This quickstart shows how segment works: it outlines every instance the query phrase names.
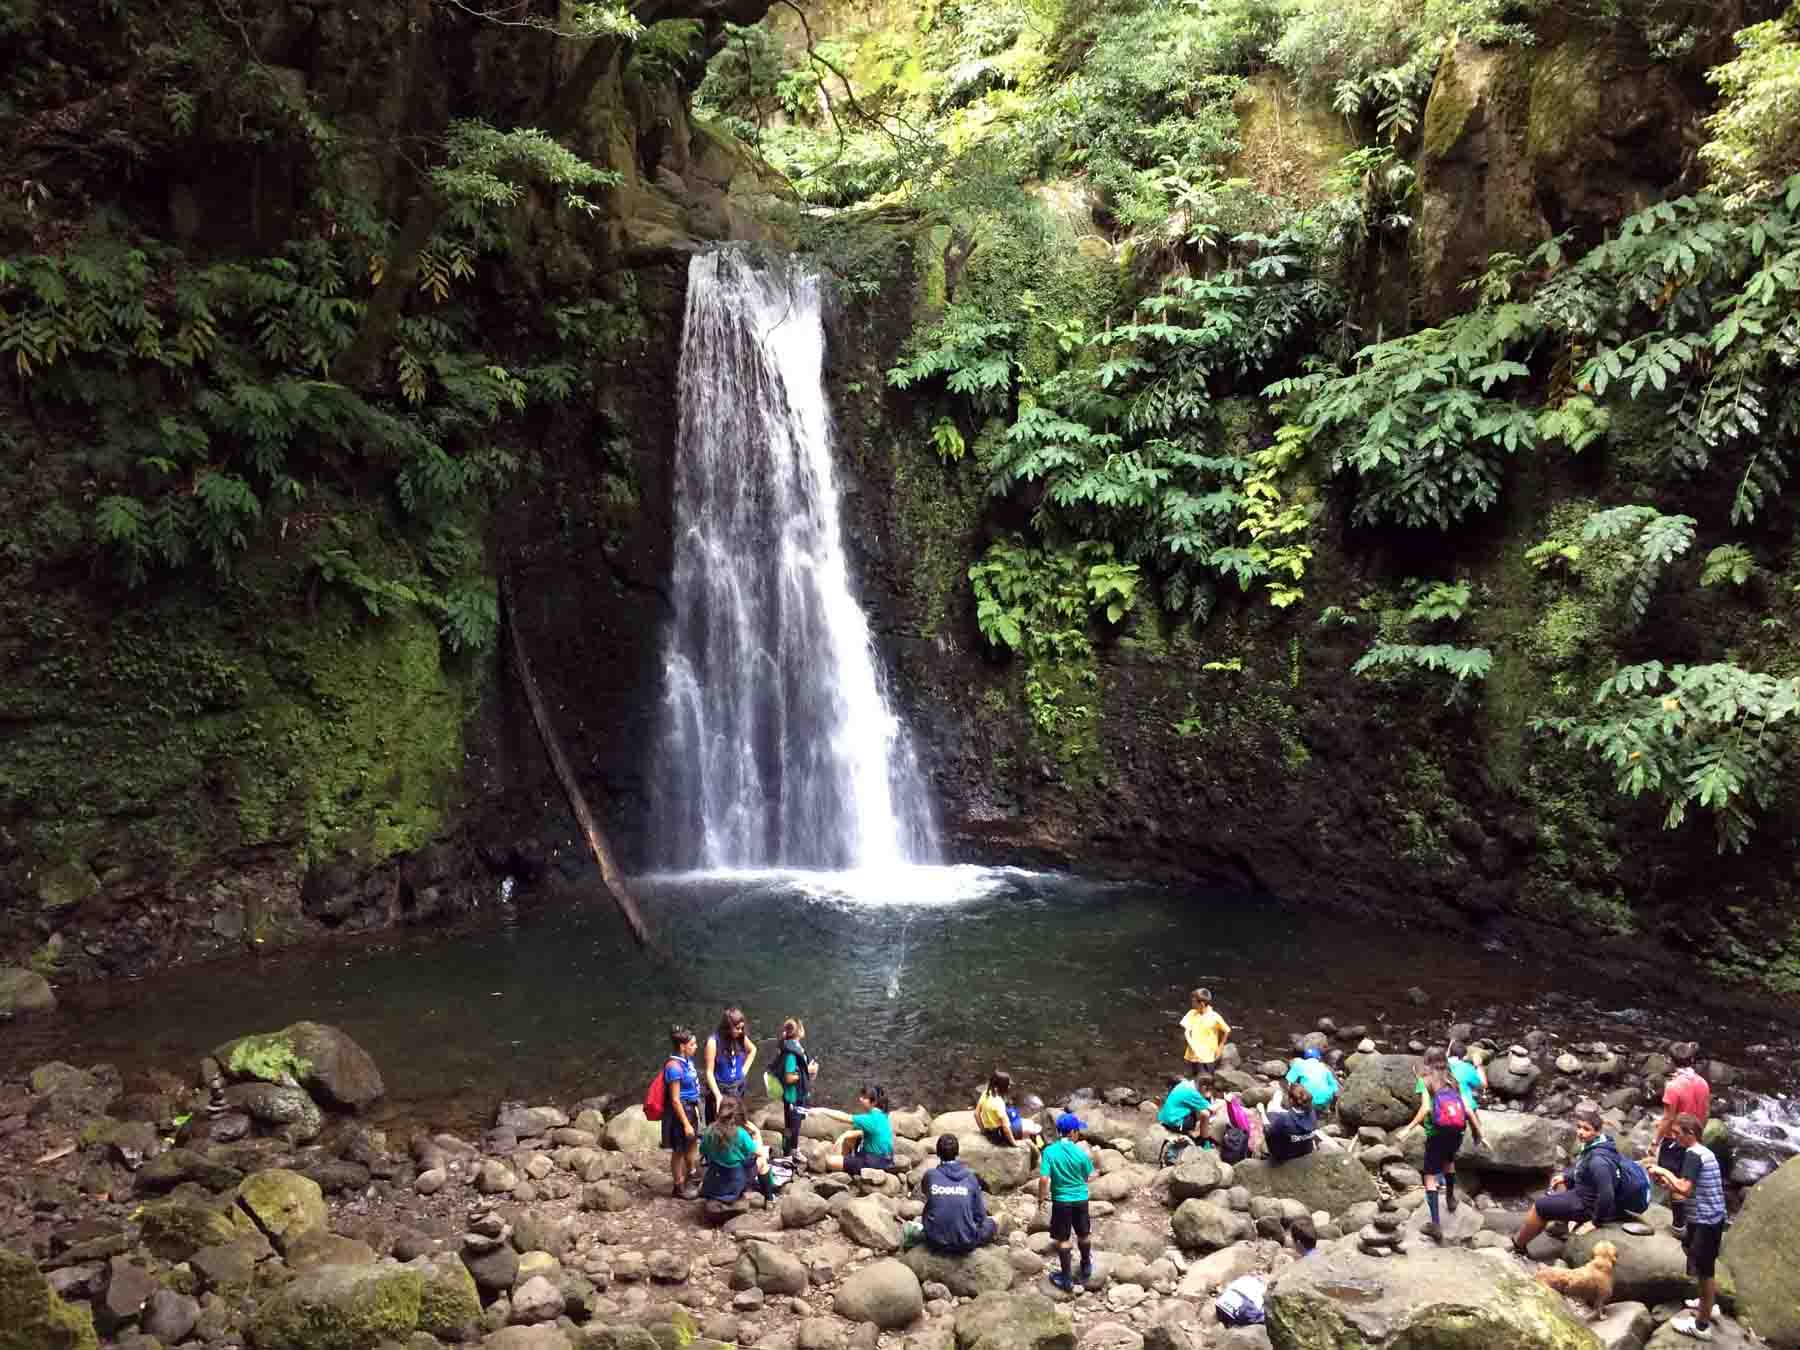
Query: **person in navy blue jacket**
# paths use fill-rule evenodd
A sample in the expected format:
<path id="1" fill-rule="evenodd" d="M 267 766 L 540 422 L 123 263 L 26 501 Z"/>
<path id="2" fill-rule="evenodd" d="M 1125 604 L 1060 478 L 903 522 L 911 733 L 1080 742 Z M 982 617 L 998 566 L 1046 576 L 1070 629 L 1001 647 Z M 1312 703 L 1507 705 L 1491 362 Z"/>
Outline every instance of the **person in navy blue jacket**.
<path id="1" fill-rule="evenodd" d="M 932 1251 L 959 1256 L 994 1241 L 998 1233 L 997 1221 L 988 1215 L 979 1179 L 959 1160 L 959 1142 L 955 1134 L 940 1135 L 935 1148 L 939 1164 L 925 1173 L 922 1184 L 925 1207 L 922 1220 L 925 1243 Z"/>

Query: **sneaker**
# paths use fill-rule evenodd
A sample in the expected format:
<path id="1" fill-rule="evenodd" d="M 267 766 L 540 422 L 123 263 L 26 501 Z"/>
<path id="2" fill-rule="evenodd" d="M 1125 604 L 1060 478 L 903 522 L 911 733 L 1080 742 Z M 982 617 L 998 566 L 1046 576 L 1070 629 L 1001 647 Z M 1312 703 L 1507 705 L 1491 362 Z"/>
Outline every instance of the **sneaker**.
<path id="1" fill-rule="evenodd" d="M 1421 1231 L 1424 1236 L 1438 1242 L 1442 1241 L 1442 1231 L 1440 1225 L 1435 1222 L 1428 1221 L 1422 1226 Z"/>
<path id="2" fill-rule="evenodd" d="M 1676 1333 L 1698 1340 L 1709 1341 L 1713 1339 L 1713 1331 L 1710 1325 L 1701 1326 L 1692 1315 L 1684 1313 L 1669 1324 Z"/>
<path id="3" fill-rule="evenodd" d="M 1073 1281 L 1059 1272 L 1049 1274 L 1048 1281 L 1053 1288 L 1066 1293 L 1074 1293 Z"/>

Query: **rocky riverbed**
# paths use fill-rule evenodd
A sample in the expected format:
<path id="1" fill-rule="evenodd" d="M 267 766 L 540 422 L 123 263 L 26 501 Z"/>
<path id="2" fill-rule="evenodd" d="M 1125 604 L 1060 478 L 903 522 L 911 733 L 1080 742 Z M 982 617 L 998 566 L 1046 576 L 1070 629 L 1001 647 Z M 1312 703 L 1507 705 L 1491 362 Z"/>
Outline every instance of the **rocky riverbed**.
<path id="1" fill-rule="evenodd" d="M 1146 1085 L 1075 1094 L 1095 1148 L 1096 1279 L 1072 1298 L 1048 1285 L 1052 1246 L 1036 1208 L 1029 1155 L 988 1145 L 965 1110 L 894 1112 L 899 1175 L 851 1180 L 807 1170 L 768 1207 L 758 1195 L 729 1210 L 673 1199 L 655 1124 L 604 1097 L 558 1103 L 501 1103 L 485 1132 L 377 1128 L 370 1114 L 384 1093 L 378 1066 L 343 1032 L 308 1022 L 222 1044 L 192 1078 L 50 1063 L 0 1085 L 0 1350 L 252 1346 L 259 1350 L 366 1350 L 476 1343 L 499 1350 L 674 1350 L 700 1341 L 777 1350 L 1195 1350 L 1213 1345 L 1323 1350 L 1342 1344 L 1631 1350 L 1679 1343 L 1666 1323 L 1692 1290 L 1664 1208 L 1652 1206 L 1646 1235 L 1603 1230 L 1621 1249 L 1612 1305 L 1593 1325 L 1507 1251 L 1530 1195 L 1568 1155 L 1575 1102 L 1598 1102 L 1623 1147 L 1646 1142 L 1673 1046 L 1557 1041 L 1541 1030 L 1481 1043 L 1482 1026 L 1419 1027 L 1421 1036 L 1463 1035 L 1479 1044 L 1494 1091 L 1484 1148 L 1464 1151 L 1462 1204 L 1439 1244 L 1425 1239 L 1418 1137 L 1393 1137 L 1412 1113 L 1415 1042 L 1397 1043 L 1324 1020 L 1281 1045 L 1234 1055 L 1221 1083 L 1253 1103 L 1266 1098 L 1295 1050 L 1321 1046 L 1345 1081 L 1330 1148 L 1279 1168 L 1191 1151 L 1173 1168 L 1157 1165 L 1164 1138 Z M 1724 1344 L 1800 1347 L 1800 1161 L 1732 1157 L 1736 1220 L 1726 1248 Z M 953 1131 L 1011 1230 L 1004 1244 L 956 1261 L 901 1248 L 901 1224 L 922 1208 L 913 1194 L 937 1134 Z M 1266 1327 L 1221 1328 L 1213 1298 L 1229 1280 L 1252 1272 L 1270 1278 Z M 1701 1060 L 1715 1084 L 1715 1114 L 1732 1110 L 1736 1082 L 1767 1071 L 1771 1047 L 1748 1046 L 1741 1066 Z M 1596 1236 L 1541 1236 L 1534 1262 L 1585 1261 Z M 817 1161 L 836 1126 L 814 1117 L 802 1149 Z M 1320 1253 L 1300 1261 L 1292 1230 L 1304 1218 L 1318 1233 Z"/>

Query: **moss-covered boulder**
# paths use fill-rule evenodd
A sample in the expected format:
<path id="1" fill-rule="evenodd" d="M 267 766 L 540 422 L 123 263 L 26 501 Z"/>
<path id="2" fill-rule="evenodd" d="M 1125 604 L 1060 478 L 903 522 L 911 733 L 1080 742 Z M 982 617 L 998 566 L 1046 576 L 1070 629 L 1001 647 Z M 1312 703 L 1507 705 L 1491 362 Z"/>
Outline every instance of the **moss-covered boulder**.
<path id="1" fill-rule="evenodd" d="M 23 968 L 5 967 L 0 969 L 0 1021 L 53 1011 L 56 1006 L 55 996 L 48 981 L 40 974 Z"/>
<path id="2" fill-rule="evenodd" d="M 1722 1257 L 1735 1284 L 1740 1319 L 1772 1345 L 1788 1350 L 1800 1347 L 1800 1158 L 1791 1159 L 1748 1191 L 1742 1210 L 1726 1234 Z"/>
<path id="3" fill-rule="evenodd" d="M 320 1186 L 309 1178 L 287 1169 L 271 1169 L 250 1175 L 239 1186 L 236 1195 L 237 1204 L 280 1251 L 287 1252 L 308 1233 L 327 1229 L 328 1213 Z"/>
<path id="4" fill-rule="evenodd" d="M 303 1020 L 275 1032 L 244 1036 L 220 1046 L 213 1055 L 231 1078 L 302 1088 L 326 1105 L 360 1112 L 385 1095 L 385 1085 L 373 1060 L 346 1032 L 326 1024 Z"/>
<path id="5" fill-rule="evenodd" d="M 1068 1314 L 1043 1295 L 1032 1293 L 994 1293 L 986 1293 L 957 1309 L 954 1322 L 954 1350 L 1074 1350 L 1076 1338 Z"/>
<path id="6" fill-rule="evenodd" d="M 307 1143 L 317 1138 L 323 1128 L 323 1113 L 304 1088 L 263 1082 L 235 1083 L 225 1090 L 225 1101 L 233 1108 L 249 1116 L 268 1131 L 296 1145 Z"/>
<path id="7" fill-rule="evenodd" d="M 171 1262 L 185 1261 L 200 1249 L 231 1242 L 242 1235 L 230 1212 L 219 1205 L 182 1195 L 141 1205 L 136 1214 L 143 1244 L 155 1255 Z"/>
<path id="8" fill-rule="evenodd" d="M 899 1258 L 917 1277 L 921 1284 L 936 1282 L 944 1284 L 955 1296 L 976 1297 L 985 1293 L 1007 1291 L 1012 1287 L 1015 1275 L 1006 1245 L 989 1245 L 964 1255 L 951 1255 L 935 1252 L 922 1244 L 908 1249 Z"/>
<path id="9" fill-rule="evenodd" d="M 444 1339 L 458 1340 L 465 1339 L 464 1333 L 481 1319 L 481 1306 L 478 1289 L 468 1269 L 453 1251 L 418 1257 L 406 1267 L 418 1272 L 422 1281 L 418 1329 Z"/>
<path id="10" fill-rule="evenodd" d="M 98 1338 L 88 1308 L 63 1302 L 29 1256 L 0 1247 L 0 1350 L 97 1350 Z"/>
<path id="11" fill-rule="evenodd" d="M 248 1320 L 249 1340 L 259 1350 L 371 1350 L 386 1339 L 406 1337 L 419 1326 L 425 1279 L 417 1269 L 394 1265 L 367 1266 L 326 1266 L 302 1275 L 264 1298 Z"/>
<path id="12" fill-rule="evenodd" d="M 1598 1350 L 1598 1341 L 1560 1296 L 1529 1277 L 1504 1254 L 1457 1248 L 1420 1247 L 1395 1260 L 1369 1257 L 1350 1244 L 1341 1244 L 1288 1268 L 1269 1287 L 1265 1306 L 1269 1335 L 1275 1350 L 1423 1350 Z"/>
<path id="13" fill-rule="evenodd" d="M 1358 1203 L 1380 1200 L 1378 1185 L 1365 1167 L 1347 1152 L 1321 1150 L 1301 1158 L 1275 1165 L 1263 1160 L 1247 1160 L 1234 1168 L 1234 1184 L 1245 1187 L 1252 1195 L 1299 1201 L 1309 1212 L 1326 1211 L 1336 1217 Z"/>
<path id="14" fill-rule="evenodd" d="M 1374 1055 L 1362 1057 L 1344 1082 L 1339 1100 L 1339 1115 L 1345 1124 L 1352 1127 L 1371 1126 L 1392 1130 L 1406 1124 L 1417 1110 L 1418 1061 L 1407 1055 Z"/>

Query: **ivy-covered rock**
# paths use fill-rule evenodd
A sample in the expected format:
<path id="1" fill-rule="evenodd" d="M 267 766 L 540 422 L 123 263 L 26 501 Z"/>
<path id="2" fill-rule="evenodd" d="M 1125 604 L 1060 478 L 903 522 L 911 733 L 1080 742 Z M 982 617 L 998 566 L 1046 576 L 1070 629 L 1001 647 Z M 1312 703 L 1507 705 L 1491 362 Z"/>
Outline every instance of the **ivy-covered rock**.
<path id="1" fill-rule="evenodd" d="M 249 1337 L 258 1350 L 372 1350 L 384 1340 L 402 1338 L 418 1328 L 425 1279 L 417 1269 L 400 1266 L 328 1266 L 302 1275 L 264 1298 L 248 1320 Z"/>
<path id="2" fill-rule="evenodd" d="M 98 1350 L 98 1337 L 87 1307 L 65 1303 L 54 1291 L 31 1258 L 7 1248 L 0 1248 L 0 1350 Z"/>
<path id="3" fill-rule="evenodd" d="M 245 1036 L 221 1045 L 212 1055 L 233 1079 L 252 1080 L 287 1087 L 301 1087 L 325 1104 L 353 1111 L 363 1110 L 385 1095 L 385 1086 L 373 1059 L 348 1035 L 336 1027 L 304 1020 L 275 1032 Z"/>

